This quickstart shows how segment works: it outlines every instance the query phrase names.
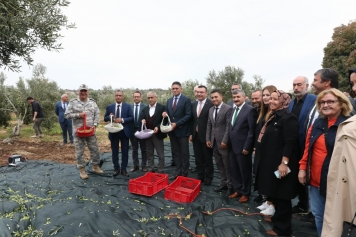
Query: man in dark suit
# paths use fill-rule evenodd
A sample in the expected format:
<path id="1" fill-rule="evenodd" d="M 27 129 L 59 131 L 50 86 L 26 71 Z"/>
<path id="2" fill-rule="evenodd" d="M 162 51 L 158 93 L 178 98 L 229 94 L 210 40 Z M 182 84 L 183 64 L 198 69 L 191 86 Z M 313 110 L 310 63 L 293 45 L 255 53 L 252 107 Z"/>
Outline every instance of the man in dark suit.
<path id="1" fill-rule="evenodd" d="M 138 150 L 138 146 L 140 145 L 142 161 L 141 163 L 142 171 L 147 173 L 146 162 L 147 164 L 146 143 L 145 139 L 139 139 L 134 136 L 134 133 L 141 130 L 140 124 L 140 114 L 141 114 L 143 110 L 147 105 L 141 103 L 142 99 L 142 96 L 140 91 L 135 91 L 133 94 L 133 98 L 134 102 L 131 106 L 133 112 L 134 118 L 132 122 L 129 124 L 131 124 L 131 128 L 133 132 L 132 136 L 130 138 L 132 149 L 133 164 L 134 166 L 131 170 L 131 172 L 136 172 L 139 168 Z"/>
<path id="2" fill-rule="evenodd" d="M 254 143 L 254 136 L 257 117 L 257 113 L 256 109 L 245 102 L 245 93 L 241 90 L 235 90 L 233 93 L 233 100 L 235 104 L 234 111 L 232 114 L 232 119 L 230 125 L 231 128 L 230 133 L 230 166 L 233 185 L 235 192 L 228 197 L 231 198 L 235 198 L 242 196 L 238 201 L 242 203 L 247 202 L 251 193 L 252 175 L 252 155 Z"/>
<path id="3" fill-rule="evenodd" d="M 113 175 L 116 176 L 120 174 L 120 173 L 125 176 L 129 176 L 126 170 L 128 159 L 129 142 L 129 138 L 132 134 L 130 123 L 133 119 L 133 113 L 130 105 L 124 102 L 123 103 L 124 96 L 124 92 L 121 90 L 116 90 L 115 97 L 116 103 L 111 104 L 107 106 L 105 115 L 104 116 L 104 121 L 106 122 L 110 121 L 110 117 L 113 116 L 113 122 L 117 123 L 121 123 L 124 129 L 117 133 L 109 133 L 108 137 L 111 143 L 112 155 L 112 159 L 114 166 L 114 171 Z M 122 161 L 121 166 L 121 170 L 120 168 L 118 155 L 119 153 L 118 148 L 118 144 L 120 140 L 121 145 Z"/>
<path id="4" fill-rule="evenodd" d="M 295 99 L 291 101 L 288 110 L 292 113 L 298 118 L 299 124 L 299 129 L 298 136 L 300 151 L 300 159 L 302 157 L 304 150 L 306 136 L 306 132 L 304 128 L 304 124 L 308 116 L 309 111 L 315 106 L 316 96 L 308 93 L 308 89 L 309 85 L 308 80 L 305 76 L 297 76 L 293 81 L 293 88 Z M 308 213 L 309 205 L 309 200 L 308 189 L 304 185 L 298 184 L 298 195 L 299 201 L 297 205 L 293 207 L 293 214 L 302 213 Z"/>
<path id="5" fill-rule="evenodd" d="M 63 137 L 63 141 L 62 146 L 66 145 L 67 143 L 67 132 L 69 137 L 70 143 L 73 145 L 72 123 L 72 121 L 67 119 L 65 119 L 64 115 L 65 111 L 68 106 L 68 96 L 67 94 L 63 94 L 61 97 L 61 101 L 56 103 L 55 108 L 55 112 L 58 117 L 58 121 L 60 124 L 62 131 Z"/>
<path id="6" fill-rule="evenodd" d="M 175 179 L 178 175 L 184 176 L 188 176 L 189 164 L 189 141 L 188 141 L 190 133 L 189 126 L 189 122 L 191 115 L 191 102 L 189 98 L 181 94 L 182 90 L 181 83 L 177 81 L 173 82 L 171 87 L 173 96 L 167 100 L 166 107 L 166 111 L 162 113 L 162 116 L 165 117 L 169 116 L 171 120 L 172 124 L 171 123 L 172 129 L 169 134 L 173 155 L 176 167 L 175 174 L 171 179 Z"/>
<path id="7" fill-rule="evenodd" d="M 227 195 L 228 196 L 234 193 L 232 186 L 230 167 L 228 146 L 229 142 L 230 122 L 231 124 L 232 107 L 222 102 L 223 99 L 222 92 L 216 89 L 211 92 L 211 100 L 214 106 L 209 109 L 209 114 L 207 126 L 206 137 L 206 144 L 208 148 L 213 148 L 213 153 L 215 160 L 216 166 L 218 167 L 221 179 L 220 186 L 214 189 L 214 191 L 219 192 L 223 190 L 228 190 Z"/>
<path id="8" fill-rule="evenodd" d="M 207 99 L 208 92 L 206 86 L 201 85 L 196 88 L 197 101 L 192 102 L 191 133 L 189 139 L 193 144 L 194 153 L 196 166 L 198 177 L 205 185 L 211 185 L 214 170 L 212 157 L 213 153 L 212 148 L 206 147 L 206 135 L 207 123 L 209 115 L 209 110 L 213 105 L 211 100 Z"/>
<path id="9" fill-rule="evenodd" d="M 154 133 L 151 137 L 146 139 L 146 145 L 148 161 L 148 172 L 154 172 L 154 149 L 155 149 L 159 159 L 157 167 L 157 173 L 164 173 L 165 160 L 164 157 L 164 140 L 167 136 L 167 134 L 160 131 L 160 126 L 162 119 L 162 114 L 165 110 L 165 106 L 161 104 L 157 103 L 157 94 L 151 90 L 147 95 L 148 100 L 150 104 L 144 108 L 140 116 L 140 121 L 145 124 L 147 129 L 150 129 L 154 131 Z"/>

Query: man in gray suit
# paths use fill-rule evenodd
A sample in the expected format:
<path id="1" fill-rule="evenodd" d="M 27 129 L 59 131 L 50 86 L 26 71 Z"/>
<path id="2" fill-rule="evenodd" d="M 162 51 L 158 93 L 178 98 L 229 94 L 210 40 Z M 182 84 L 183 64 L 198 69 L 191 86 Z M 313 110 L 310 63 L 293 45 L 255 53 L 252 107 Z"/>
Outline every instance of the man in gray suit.
<path id="1" fill-rule="evenodd" d="M 229 159 L 228 145 L 229 143 L 229 135 L 232 112 L 232 107 L 222 102 L 223 97 L 221 91 L 216 89 L 211 92 L 211 100 L 214 106 L 209 109 L 209 114 L 207 126 L 206 137 L 206 145 L 211 148 L 213 148 L 213 155 L 221 177 L 221 185 L 213 190 L 219 192 L 223 190 L 228 190 L 227 195 L 228 196 L 234 193 L 232 186 Z"/>
<path id="2" fill-rule="evenodd" d="M 134 135 L 137 131 L 141 130 L 140 123 L 140 114 L 141 114 L 143 110 L 147 105 L 141 103 L 142 99 L 142 96 L 140 91 L 135 91 L 133 94 L 133 98 L 134 102 L 135 103 L 131 105 L 132 112 L 133 110 L 134 120 L 130 123 L 133 133 L 130 139 L 132 148 L 132 154 L 134 167 L 131 170 L 131 172 L 135 172 L 135 171 L 139 170 L 138 148 L 139 144 L 140 145 L 142 160 L 141 167 L 142 165 L 142 170 L 143 172 L 147 172 L 146 164 L 147 162 L 146 145 L 145 139 L 139 139 L 134 136 Z"/>

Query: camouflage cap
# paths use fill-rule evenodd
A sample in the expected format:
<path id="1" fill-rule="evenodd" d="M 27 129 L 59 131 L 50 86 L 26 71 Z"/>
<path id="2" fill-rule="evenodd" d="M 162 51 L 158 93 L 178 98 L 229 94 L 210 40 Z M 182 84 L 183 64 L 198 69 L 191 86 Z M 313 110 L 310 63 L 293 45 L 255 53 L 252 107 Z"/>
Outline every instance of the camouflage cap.
<path id="1" fill-rule="evenodd" d="M 83 84 L 81 84 L 78 90 L 89 90 L 89 87 L 87 85 Z"/>

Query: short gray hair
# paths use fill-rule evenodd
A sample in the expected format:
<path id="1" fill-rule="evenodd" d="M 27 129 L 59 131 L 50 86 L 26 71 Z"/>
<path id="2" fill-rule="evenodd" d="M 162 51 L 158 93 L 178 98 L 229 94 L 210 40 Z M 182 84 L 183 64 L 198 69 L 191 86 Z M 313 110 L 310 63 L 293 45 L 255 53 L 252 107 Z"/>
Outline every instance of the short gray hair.
<path id="1" fill-rule="evenodd" d="M 65 96 L 69 96 L 66 94 L 62 94 L 61 97 L 62 98 Z"/>
<path id="2" fill-rule="evenodd" d="M 235 95 L 241 93 L 243 97 L 244 95 L 245 97 L 245 92 L 241 89 L 238 89 L 234 90 L 232 94 Z"/>
<path id="3" fill-rule="evenodd" d="M 124 95 L 124 91 L 120 89 L 117 89 L 115 92 L 116 95 L 116 92 L 122 92 L 123 96 Z"/>
<path id="4" fill-rule="evenodd" d="M 150 91 L 147 93 L 147 97 L 149 94 L 152 94 L 156 97 L 158 97 L 156 93 L 154 91 Z"/>

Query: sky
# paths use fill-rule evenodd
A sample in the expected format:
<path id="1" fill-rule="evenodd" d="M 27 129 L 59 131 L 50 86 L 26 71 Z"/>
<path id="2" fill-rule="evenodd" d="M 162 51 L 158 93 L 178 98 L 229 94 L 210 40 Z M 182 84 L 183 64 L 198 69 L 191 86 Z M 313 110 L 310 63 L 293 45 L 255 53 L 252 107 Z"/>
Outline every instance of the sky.
<path id="1" fill-rule="evenodd" d="M 63 10 L 70 22 L 75 23 L 77 28 L 62 31 L 63 37 L 61 41 L 63 48 L 60 52 L 37 50 L 33 56 L 35 64 L 40 63 L 47 67 L 46 77 L 57 82 L 61 89 L 78 89 L 80 84 L 84 83 L 94 90 L 110 85 L 114 88 L 137 88 L 142 89 L 170 87 L 173 81 L 185 81 L 194 78 L 206 85 L 206 78 L 210 70 L 221 71 L 227 66 L 239 67 L 245 71 L 244 80 L 253 83 L 253 75 L 260 75 L 265 81 L 265 85 L 273 84 L 279 89 L 290 91 L 294 77 L 305 76 L 312 82 L 314 72 L 321 68 L 323 49 L 331 39 L 334 28 L 356 19 L 356 0 L 350 0 L 243 0 L 239 1 L 233 0 L 189 0 L 170 1 L 164 0 L 136 0 L 132 1 L 114 0 L 97 1 L 89 0 L 71 0 L 71 4 Z M 14 85 L 20 76 L 26 79 L 31 77 L 33 69 L 23 62 L 20 73 L 3 70 L 7 77 L 5 84 Z"/>

